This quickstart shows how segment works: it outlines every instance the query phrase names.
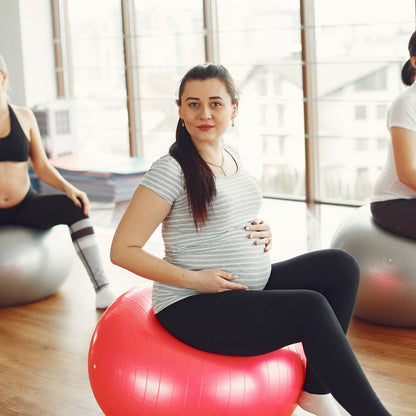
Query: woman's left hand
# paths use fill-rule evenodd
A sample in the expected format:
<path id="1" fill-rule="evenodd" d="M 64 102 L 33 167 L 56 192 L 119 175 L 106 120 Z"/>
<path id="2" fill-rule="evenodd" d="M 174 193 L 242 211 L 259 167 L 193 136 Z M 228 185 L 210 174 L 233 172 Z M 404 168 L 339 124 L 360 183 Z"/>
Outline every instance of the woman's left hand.
<path id="1" fill-rule="evenodd" d="M 247 238 L 255 239 L 254 244 L 257 245 L 264 245 L 264 251 L 267 252 L 271 250 L 272 244 L 272 235 L 270 226 L 261 219 L 256 219 L 251 222 L 251 224 L 246 226 L 244 230 L 251 231 Z"/>
<path id="2" fill-rule="evenodd" d="M 76 206 L 81 207 L 82 205 L 84 214 L 87 216 L 89 212 L 89 205 L 90 205 L 88 197 L 86 193 L 72 186 L 66 189 L 66 193 L 67 197 L 73 201 Z"/>

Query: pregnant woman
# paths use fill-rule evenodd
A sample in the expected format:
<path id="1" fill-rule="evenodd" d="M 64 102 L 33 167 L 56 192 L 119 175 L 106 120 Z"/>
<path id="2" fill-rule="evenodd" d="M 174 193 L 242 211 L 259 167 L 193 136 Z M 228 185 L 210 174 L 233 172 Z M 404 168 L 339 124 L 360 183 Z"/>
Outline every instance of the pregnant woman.
<path id="1" fill-rule="evenodd" d="M 212 64 L 194 66 L 182 79 L 178 97 L 179 117 L 175 141 L 168 154 L 155 162 L 138 187 L 115 233 L 110 256 L 114 263 L 143 277 L 153 280 L 153 308 L 159 322 L 174 336 L 193 347 L 214 353 L 238 356 L 251 356 L 267 353 L 293 343 L 302 342 L 308 363 L 305 381 L 298 405 L 319 416 L 340 415 L 330 392 L 352 416 L 382 416 L 389 415 L 370 386 L 345 336 L 351 318 L 357 292 L 359 271 L 355 260 L 343 251 L 325 250 L 309 253 L 293 259 L 271 265 L 268 250 L 271 236 L 268 227 L 260 221 L 253 224 L 258 215 L 262 199 L 261 190 L 243 167 L 238 154 L 230 147 L 222 143 L 223 134 L 238 114 L 238 97 L 232 78 L 224 66 Z M 144 245 L 161 222 L 166 256 L 161 260 L 144 250 Z"/>

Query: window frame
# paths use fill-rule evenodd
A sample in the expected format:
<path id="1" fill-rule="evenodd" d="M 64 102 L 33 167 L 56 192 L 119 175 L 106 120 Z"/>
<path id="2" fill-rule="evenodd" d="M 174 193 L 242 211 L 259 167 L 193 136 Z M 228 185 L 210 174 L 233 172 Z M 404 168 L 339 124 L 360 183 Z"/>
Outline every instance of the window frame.
<path id="1" fill-rule="evenodd" d="M 303 130 L 304 136 L 305 160 L 305 198 L 287 195 L 274 195 L 273 198 L 295 200 L 302 200 L 308 203 L 318 203 L 353 206 L 359 206 L 355 201 L 334 202 L 322 200 L 319 188 L 319 139 L 318 116 L 317 71 L 315 32 L 315 0 L 299 0 L 300 8 L 302 59 L 302 77 L 304 124 Z M 124 60 L 126 85 L 130 156 L 143 156 L 143 135 L 141 119 L 141 100 L 139 86 L 140 71 L 137 62 L 138 53 L 135 40 L 136 36 L 134 0 L 121 0 Z M 73 94 L 71 69 L 71 40 L 69 34 L 68 11 L 68 0 L 51 0 L 53 27 L 53 41 L 55 49 L 56 83 L 59 97 L 72 98 Z M 205 58 L 207 62 L 219 62 L 219 46 L 218 35 L 217 0 L 200 0 L 202 3 L 205 45 Z"/>

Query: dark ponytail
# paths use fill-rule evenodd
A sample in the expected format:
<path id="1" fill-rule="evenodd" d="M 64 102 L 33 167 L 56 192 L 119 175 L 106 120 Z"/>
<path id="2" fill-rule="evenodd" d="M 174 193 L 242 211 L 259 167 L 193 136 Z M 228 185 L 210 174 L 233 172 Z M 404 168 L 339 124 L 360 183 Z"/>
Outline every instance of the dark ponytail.
<path id="1" fill-rule="evenodd" d="M 180 118 L 178 122 L 176 130 L 176 141 L 172 145 L 169 150 L 170 155 L 176 159 L 180 165 L 183 171 L 190 209 L 192 213 L 196 229 L 200 229 L 206 222 L 208 215 L 208 208 L 212 206 L 212 200 L 216 193 L 215 178 L 211 169 L 200 155 L 193 143 L 190 135 Z M 189 70 L 182 79 L 179 89 L 177 104 L 180 105 L 186 82 L 190 80 L 205 80 L 215 78 L 223 82 L 233 104 L 238 101 L 238 94 L 232 78 L 225 66 L 209 63 L 208 64 L 198 65 Z"/>
<path id="2" fill-rule="evenodd" d="M 200 155 L 193 143 L 186 127 L 182 126 L 182 120 L 179 120 L 176 131 L 176 142 L 172 144 L 169 150 L 170 155 L 176 159 L 180 165 L 184 174 L 189 204 L 193 217 L 196 230 L 206 223 L 208 214 L 207 207 L 211 205 L 212 199 L 216 193 L 214 174 L 207 164 Z"/>
<path id="3" fill-rule="evenodd" d="M 403 84 L 408 86 L 412 85 L 415 80 L 416 74 L 416 70 L 413 66 L 410 59 L 408 60 L 407 60 L 403 67 L 401 72 L 401 76 Z M 412 35 L 409 41 L 408 45 L 408 49 L 410 56 L 411 57 L 416 56 L 416 30 Z"/>

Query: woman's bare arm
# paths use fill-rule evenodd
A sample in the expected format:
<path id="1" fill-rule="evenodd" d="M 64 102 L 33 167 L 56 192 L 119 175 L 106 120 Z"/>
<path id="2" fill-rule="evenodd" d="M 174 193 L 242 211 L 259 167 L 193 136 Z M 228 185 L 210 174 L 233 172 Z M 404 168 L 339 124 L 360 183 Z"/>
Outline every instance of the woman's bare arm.
<path id="1" fill-rule="evenodd" d="M 416 191 L 416 132 L 404 128 L 392 126 L 391 129 L 392 143 L 395 162 L 397 174 L 400 181 Z"/>
<path id="2" fill-rule="evenodd" d="M 171 208 L 170 204 L 154 192 L 143 186 L 138 186 L 129 205 L 116 230 L 112 243 L 110 256 L 113 263 L 145 278 L 167 284 L 196 290 L 203 293 L 213 293 L 233 289 L 247 289 L 247 286 L 232 282 L 237 277 L 232 274 L 219 270 L 212 269 L 196 271 L 190 271 L 171 264 L 147 252 L 144 248 L 145 244 L 159 225 L 167 216 Z"/>

